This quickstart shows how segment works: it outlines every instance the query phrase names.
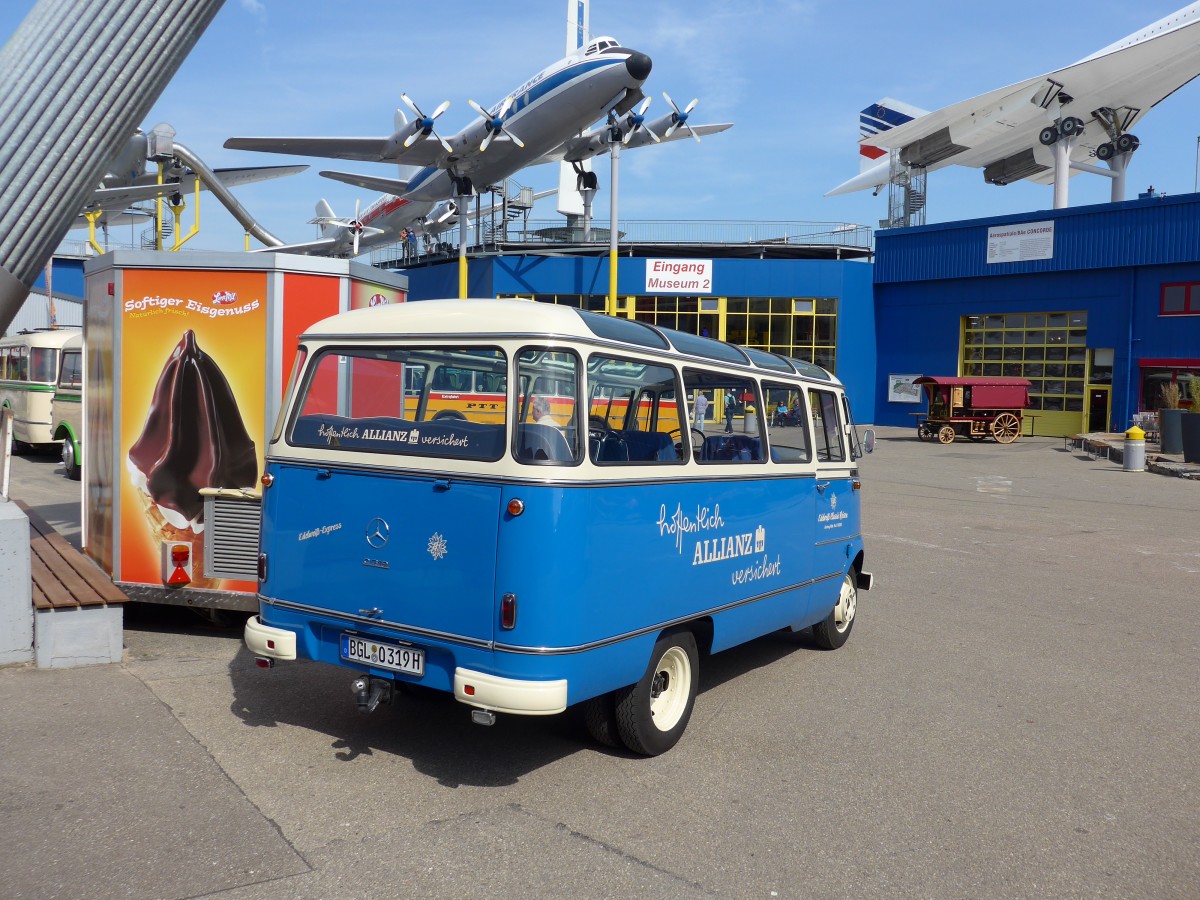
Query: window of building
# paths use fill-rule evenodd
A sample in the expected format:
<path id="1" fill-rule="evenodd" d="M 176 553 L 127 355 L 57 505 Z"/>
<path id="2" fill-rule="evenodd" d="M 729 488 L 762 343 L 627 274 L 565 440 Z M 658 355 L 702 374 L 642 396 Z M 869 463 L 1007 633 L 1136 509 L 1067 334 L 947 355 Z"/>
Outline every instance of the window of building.
<path id="1" fill-rule="evenodd" d="M 1023 377 L 1030 380 L 1030 409 L 1057 412 L 1083 412 L 1087 371 L 1087 312 L 1055 312 L 1051 313 L 1017 313 L 964 317 L 961 371 L 966 376 Z"/>
<path id="2" fill-rule="evenodd" d="M 1200 282 L 1190 282 L 1188 283 L 1165 283 L 1161 286 L 1160 305 L 1160 315 L 1200 315 Z"/>

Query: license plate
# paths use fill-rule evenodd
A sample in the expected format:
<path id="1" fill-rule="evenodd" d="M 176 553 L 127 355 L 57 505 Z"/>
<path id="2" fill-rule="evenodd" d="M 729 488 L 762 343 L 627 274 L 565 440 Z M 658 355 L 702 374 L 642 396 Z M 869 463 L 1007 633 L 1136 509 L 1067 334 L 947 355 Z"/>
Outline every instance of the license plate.
<path id="1" fill-rule="evenodd" d="M 351 634 L 343 633 L 341 637 L 341 657 L 346 660 L 402 673 L 419 676 L 424 675 L 425 654 L 424 650 L 411 646 L 378 641 Z"/>

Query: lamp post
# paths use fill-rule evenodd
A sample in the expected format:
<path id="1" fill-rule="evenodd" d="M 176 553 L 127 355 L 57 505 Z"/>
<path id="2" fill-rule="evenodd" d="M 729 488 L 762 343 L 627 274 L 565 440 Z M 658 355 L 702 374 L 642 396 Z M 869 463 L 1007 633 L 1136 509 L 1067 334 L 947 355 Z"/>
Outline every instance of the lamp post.
<path id="1" fill-rule="evenodd" d="M 610 122 L 609 136 L 611 163 L 610 209 L 609 260 L 609 290 L 606 305 L 606 314 L 614 317 L 617 313 L 617 285 L 618 263 L 617 257 L 618 245 L 618 174 L 620 150 L 622 146 L 622 132 L 614 117 Z"/>

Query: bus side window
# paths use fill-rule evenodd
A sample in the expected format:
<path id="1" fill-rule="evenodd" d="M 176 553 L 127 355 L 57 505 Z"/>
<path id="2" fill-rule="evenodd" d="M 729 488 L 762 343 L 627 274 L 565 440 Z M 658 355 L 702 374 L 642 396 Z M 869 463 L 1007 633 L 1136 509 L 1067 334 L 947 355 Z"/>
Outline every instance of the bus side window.
<path id="1" fill-rule="evenodd" d="M 812 461 L 811 444 L 809 437 L 811 417 L 807 415 L 801 391 L 794 386 L 764 383 L 764 394 L 768 419 L 771 458 L 773 462 L 807 463 Z"/>
<path id="2" fill-rule="evenodd" d="M 582 454 L 575 399 L 579 365 L 578 357 L 572 352 L 538 347 L 525 347 L 518 354 L 517 379 L 522 388 L 514 448 L 514 454 L 518 461 L 528 464 L 572 464 L 581 460 Z"/>
<path id="3" fill-rule="evenodd" d="M 810 389 L 809 397 L 813 412 L 813 422 L 817 460 L 828 462 L 844 462 L 846 458 L 845 444 L 843 438 L 843 431 L 839 422 L 837 398 L 835 394 L 829 391 Z"/>
<path id="4" fill-rule="evenodd" d="M 687 430 L 686 410 L 680 408 L 676 373 L 671 367 L 595 355 L 588 360 L 589 398 L 589 454 L 593 463 L 631 465 L 680 464 L 683 460 L 682 432 Z"/>
<path id="5" fill-rule="evenodd" d="M 705 404 L 704 422 L 694 421 L 689 432 L 694 458 L 701 464 L 761 463 L 765 458 L 763 443 L 764 424 L 770 420 L 760 400 L 754 381 L 711 372 L 688 369 L 685 373 L 685 394 L 695 406 L 699 394 L 712 399 L 711 404 Z"/>

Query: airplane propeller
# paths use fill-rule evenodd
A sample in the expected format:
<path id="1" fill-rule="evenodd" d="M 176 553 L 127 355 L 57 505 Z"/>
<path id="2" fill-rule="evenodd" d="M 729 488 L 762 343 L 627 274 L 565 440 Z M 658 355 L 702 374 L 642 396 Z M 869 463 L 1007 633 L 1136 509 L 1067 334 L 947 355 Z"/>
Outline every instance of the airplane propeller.
<path id="1" fill-rule="evenodd" d="M 634 133 L 640 129 L 646 131 L 656 144 L 661 140 L 650 127 L 645 124 L 645 114 L 651 102 L 651 98 L 647 96 L 637 110 L 627 115 L 624 122 L 628 127 L 622 139 L 622 144 L 628 144 Z"/>
<path id="2" fill-rule="evenodd" d="M 408 148 L 419 139 L 431 137 L 437 139 L 448 153 L 453 152 L 450 144 L 440 135 L 434 131 L 434 121 L 450 107 L 450 101 L 444 101 L 427 117 L 420 109 L 406 94 L 402 93 L 400 98 L 418 117 L 413 124 L 419 125 L 419 129 L 407 137 L 403 144 L 403 148 Z"/>
<path id="3" fill-rule="evenodd" d="M 347 229 L 352 237 L 353 257 L 358 255 L 360 237 L 364 235 L 372 235 L 384 233 L 382 229 L 364 225 L 361 220 L 359 214 L 360 201 L 356 200 L 355 213 L 353 220 L 335 216 L 318 216 L 311 220 L 309 224 L 316 224 L 324 226 L 331 225 Z"/>
<path id="4" fill-rule="evenodd" d="M 682 127 L 686 129 L 696 141 L 700 141 L 699 137 L 687 122 L 688 116 L 696 106 L 699 98 L 693 100 L 681 111 L 668 95 L 664 92 L 664 98 L 674 111 L 672 118 L 672 123 L 665 132 L 664 137 L 670 137 L 678 128 Z"/>
<path id="5" fill-rule="evenodd" d="M 504 126 L 504 118 L 513 103 L 513 97 L 509 96 L 504 101 L 495 116 L 491 116 L 488 112 L 473 100 L 468 100 L 469 105 L 482 117 L 489 131 L 481 143 L 480 152 L 485 151 L 494 138 L 505 137 L 523 149 L 525 144 L 515 135 Z"/>

